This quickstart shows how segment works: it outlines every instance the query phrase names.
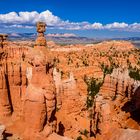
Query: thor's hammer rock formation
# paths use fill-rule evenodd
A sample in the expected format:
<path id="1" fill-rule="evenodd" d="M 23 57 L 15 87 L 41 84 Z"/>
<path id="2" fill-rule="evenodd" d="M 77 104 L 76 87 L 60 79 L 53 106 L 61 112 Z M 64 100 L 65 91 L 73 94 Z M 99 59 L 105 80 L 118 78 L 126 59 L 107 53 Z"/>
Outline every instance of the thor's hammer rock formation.
<path id="1" fill-rule="evenodd" d="M 45 35 L 44 37 L 44 33 L 46 30 L 46 24 L 43 22 L 38 22 L 36 26 L 37 26 L 37 30 L 38 34 L 37 38 L 35 42 L 35 47 L 47 46 L 45 45 L 47 45 Z"/>

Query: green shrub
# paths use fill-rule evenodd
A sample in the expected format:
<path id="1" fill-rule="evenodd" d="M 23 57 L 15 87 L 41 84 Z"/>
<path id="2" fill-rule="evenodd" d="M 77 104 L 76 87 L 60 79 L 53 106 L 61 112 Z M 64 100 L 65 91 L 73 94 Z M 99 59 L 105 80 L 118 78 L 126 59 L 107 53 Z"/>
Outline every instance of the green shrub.
<path id="1" fill-rule="evenodd" d="M 53 60 L 54 65 L 57 66 L 58 62 L 59 64 L 60 62 L 59 58 L 56 58 L 56 56 Z"/>
<path id="2" fill-rule="evenodd" d="M 57 113 L 60 109 L 61 108 L 56 107 L 56 111 Z"/>
<path id="3" fill-rule="evenodd" d="M 136 69 L 130 69 L 129 72 L 129 76 L 135 80 L 140 80 L 140 70 Z"/>
<path id="4" fill-rule="evenodd" d="M 138 61 L 137 64 L 138 65 L 140 66 L 140 61 Z"/>
<path id="5" fill-rule="evenodd" d="M 112 63 L 111 67 L 109 67 L 103 63 L 101 64 L 101 68 L 104 74 L 104 78 L 107 74 L 111 74 L 113 71 L 113 65 L 115 68 L 115 65 L 113 64 Z"/>
<path id="6" fill-rule="evenodd" d="M 85 58 L 83 61 L 83 65 L 85 66 L 89 66 L 88 62 Z"/>
<path id="7" fill-rule="evenodd" d="M 89 131 L 85 129 L 85 130 L 80 132 L 80 134 L 86 136 L 84 137 L 88 137 Z"/>
<path id="8" fill-rule="evenodd" d="M 88 109 L 89 108 L 93 106 L 93 102 L 95 95 L 99 92 L 101 85 L 102 87 L 103 82 L 99 82 L 98 79 L 93 78 L 93 77 L 89 79 L 88 79 L 85 75 L 84 80 L 87 85 L 87 90 L 88 94 L 86 104 Z"/>
<path id="9" fill-rule="evenodd" d="M 68 60 L 68 65 L 73 63 L 73 61 L 71 57 L 69 57 Z"/>
<path id="10" fill-rule="evenodd" d="M 61 75 L 61 80 L 63 78 L 64 72 L 62 71 L 60 71 Z"/>
<path id="11" fill-rule="evenodd" d="M 90 99 L 90 97 L 87 97 L 86 104 L 88 109 L 89 108 L 93 106 L 93 98 Z"/>
<path id="12" fill-rule="evenodd" d="M 77 137 L 77 139 L 75 140 L 83 140 L 81 136 Z"/>

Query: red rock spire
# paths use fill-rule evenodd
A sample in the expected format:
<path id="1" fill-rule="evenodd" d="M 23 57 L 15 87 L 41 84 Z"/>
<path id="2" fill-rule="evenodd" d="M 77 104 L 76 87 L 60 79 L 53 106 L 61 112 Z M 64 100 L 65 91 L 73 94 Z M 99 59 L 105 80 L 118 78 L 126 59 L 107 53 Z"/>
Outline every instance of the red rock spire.
<path id="1" fill-rule="evenodd" d="M 35 42 L 35 47 L 46 47 L 47 43 L 46 44 L 46 39 L 44 35 L 44 33 L 46 30 L 46 24 L 43 22 L 37 22 L 36 27 L 36 31 L 37 29 L 38 34 L 37 38 Z"/>

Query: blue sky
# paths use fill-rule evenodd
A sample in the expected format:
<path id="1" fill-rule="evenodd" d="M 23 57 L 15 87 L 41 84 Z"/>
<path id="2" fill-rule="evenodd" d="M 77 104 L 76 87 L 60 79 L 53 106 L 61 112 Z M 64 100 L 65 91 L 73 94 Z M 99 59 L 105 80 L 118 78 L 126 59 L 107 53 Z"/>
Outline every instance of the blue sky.
<path id="1" fill-rule="evenodd" d="M 140 36 L 140 0 L 0 0 L 0 32 L 35 32 L 35 23 L 39 20 L 46 22 L 48 26 L 47 33 L 73 33 L 77 35 L 83 36 L 94 37 L 117 37 Z"/>

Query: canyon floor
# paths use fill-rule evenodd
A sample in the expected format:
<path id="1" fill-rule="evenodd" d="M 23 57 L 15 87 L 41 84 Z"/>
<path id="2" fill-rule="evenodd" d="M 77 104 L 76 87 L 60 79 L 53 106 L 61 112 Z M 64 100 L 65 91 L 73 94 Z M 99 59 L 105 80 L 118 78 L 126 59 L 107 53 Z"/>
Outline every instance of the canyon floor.
<path id="1" fill-rule="evenodd" d="M 131 42 L 125 41 L 106 41 L 95 44 L 87 44 L 59 45 L 51 41 L 46 42 L 43 37 L 39 36 L 35 42 L 31 41 L 8 41 L 2 36 L 0 51 L 0 131 L 1 139 L 14 140 L 95 140 L 140 140 L 140 49 L 136 48 Z"/>

